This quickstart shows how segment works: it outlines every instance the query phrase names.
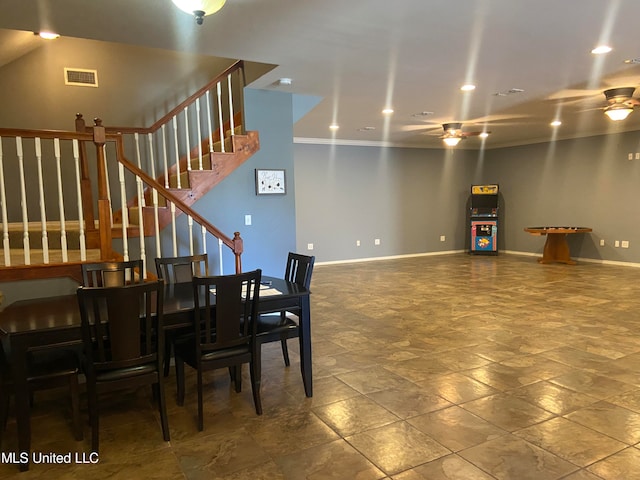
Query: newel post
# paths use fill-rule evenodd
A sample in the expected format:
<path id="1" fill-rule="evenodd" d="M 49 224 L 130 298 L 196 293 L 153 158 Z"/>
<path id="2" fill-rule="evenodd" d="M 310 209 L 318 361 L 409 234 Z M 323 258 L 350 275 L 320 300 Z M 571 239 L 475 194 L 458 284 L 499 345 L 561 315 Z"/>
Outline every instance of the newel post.
<path id="1" fill-rule="evenodd" d="M 240 232 L 234 232 L 233 245 L 233 250 L 235 257 L 235 262 L 236 274 L 242 273 L 241 255 L 243 252 L 243 241 L 240 236 Z"/>
<path id="2" fill-rule="evenodd" d="M 90 248 L 95 248 L 99 247 L 96 235 L 94 206 L 93 201 L 91 181 L 87 157 L 86 146 L 85 142 L 81 140 L 79 143 L 79 148 L 81 176 L 80 184 L 81 192 L 81 199 L 83 211 L 83 215 L 85 220 L 85 230 Z M 77 133 L 86 133 L 86 128 L 85 121 L 81 113 L 76 113 L 75 128 Z"/>
<path id="3" fill-rule="evenodd" d="M 106 141 L 106 134 L 105 129 L 102 125 L 102 120 L 98 118 L 94 119 L 93 136 L 93 141 L 96 147 L 96 154 L 98 178 L 98 205 L 99 231 L 101 258 L 103 260 L 109 260 L 113 258 L 112 249 L 111 205 L 108 197 L 107 176 L 106 170 L 104 148 Z"/>

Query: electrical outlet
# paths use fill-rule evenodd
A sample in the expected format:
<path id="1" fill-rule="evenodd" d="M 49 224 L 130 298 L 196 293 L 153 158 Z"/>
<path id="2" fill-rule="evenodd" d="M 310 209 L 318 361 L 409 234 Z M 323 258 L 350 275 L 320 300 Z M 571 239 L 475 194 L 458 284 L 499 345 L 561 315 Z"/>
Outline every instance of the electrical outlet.
<path id="1" fill-rule="evenodd" d="M 360 240 L 356 240 L 356 246 L 359 247 L 361 246 L 361 242 Z"/>
<path id="2" fill-rule="evenodd" d="M 614 243 L 614 247 L 618 248 L 619 246 L 620 248 L 620 241 L 616 240 Z"/>
<path id="3" fill-rule="evenodd" d="M 440 242 L 445 242 L 446 238 L 446 236 L 445 235 L 441 235 L 440 238 Z"/>
<path id="4" fill-rule="evenodd" d="M 640 152 L 636 152 L 635 157 L 636 160 L 640 160 Z"/>
<path id="5" fill-rule="evenodd" d="M 375 240 L 374 238 L 374 245 L 380 245 L 381 242 L 380 239 L 376 238 Z"/>
<path id="6" fill-rule="evenodd" d="M 621 247 L 624 248 L 629 248 L 629 241 L 621 241 Z"/>
<path id="7" fill-rule="evenodd" d="M 629 153 L 628 156 L 628 160 L 633 160 L 634 156 L 633 153 Z"/>
<path id="8" fill-rule="evenodd" d="M 308 243 L 307 246 L 307 250 L 313 250 L 314 248 L 314 244 L 312 243 Z"/>
<path id="9" fill-rule="evenodd" d="M 599 243 L 599 245 L 602 246 L 600 247 L 605 246 L 605 240 L 603 239 L 601 239 Z"/>

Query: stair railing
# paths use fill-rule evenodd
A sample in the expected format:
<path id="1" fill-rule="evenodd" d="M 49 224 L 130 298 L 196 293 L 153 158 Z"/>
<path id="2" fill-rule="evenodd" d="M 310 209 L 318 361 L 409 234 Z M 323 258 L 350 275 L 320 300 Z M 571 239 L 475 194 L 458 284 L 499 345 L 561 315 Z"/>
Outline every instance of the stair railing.
<path id="1" fill-rule="evenodd" d="M 146 261 L 148 250 L 159 256 L 183 254 L 185 248 L 190 253 L 205 253 L 211 235 L 219 240 L 218 268 L 222 274 L 222 246 L 226 245 L 234 254 L 236 272 L 241 272 L 241 258 L 243 243 L 238 232 L 230 239 L 185 203 L 186 191 L 171 191 L 126 158 L 122 135 L 110 134 L 97 122 L 90 132 L 69 132 L 40 130 L 0 129 L 0 213 L 2 229 L 2 278 L 8 279 L 7 271 L 14 267 L 74 263 L 91 260 L 108 260 L 138 256 Z M 166 233 L 160 231 L 158 220 L 162 215 L 171 217 L 172 233 L 163 247 Z M 114 209 L 118 207 L 118 190 L 122 215 L 121 234 L 114 230 Z M 127 198 L 138 195 L 137 221 L 131 223 L 132 210 L 127 204 Z M 185 234 L 174 218 L 178 212 L 184 213 L 189 227 Z M 142 194 L 143 188 L 151 191 L 152 207 L 145 209 Z M 112 247 L 116 241 L 123 241 L 123 255 Z M 51 234 L 55 233 L 59 248 L 51 248 Z M 128 240 L 136 236 L 140 244 L 135 248 Z M 118 177 L 114 180 L 110 171 L 118 168 Z M 91 143 L 95 144 L 95 150 L 86 148 Z M 199 229 L 197 238 L 192 232 Z"/>
<path id="2" fill-rule="evenodd" d="M 232 137 L 237 134 L 244 134 L 243 117 L 243 91 L 245 84 L 244 61 L 237 61 L 149 127 L 135 127 L 105 126 L 105 133 L 118 133 L 123 135 L 126 158 L 135 158 L 137 167 L 154 177 L 167 188 L 189 188 L 184 183 L 183 174 L 193 169 L 206 170 L 212 168 L 210 158 L 214 152 L 223 153 L 232 151 L 233 145 Z M 82 132 L 88 131 L 93 127 L 85 126 L 82 115 L 78 114 L 76 120 L 76 130 Z"/>

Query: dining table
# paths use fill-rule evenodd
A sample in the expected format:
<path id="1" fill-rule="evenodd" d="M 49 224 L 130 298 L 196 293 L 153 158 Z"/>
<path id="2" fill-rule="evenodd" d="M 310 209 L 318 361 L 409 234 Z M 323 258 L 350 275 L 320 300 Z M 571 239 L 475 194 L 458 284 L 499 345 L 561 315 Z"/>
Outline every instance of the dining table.
<path id="1" fill-rule="evenodd" d="M 43 298 L 35 298 L 16 302 L 6 307 L 0 314 L 0 340 L 7 342 L 14 386 L 16 419 L 18 438 L 18 456 L 27 452 L 26 458 L 30 458 L 31 431 L 29 393 L 27 377 L 27 353 L 33 349 L 79 345 L 82 343 L 81 328 L 81 318 L 76 295 L 65 295 Z M 312 374 L 311 324 L 310 307 L 310 291 L 303 286 L 277 277 L 263 276 L 259 304 L 259 313 L 263 314 L 291 310 L 299 310 L 299 334 L 301 371 L 306 397 L 313 396 Z M 176 329 L 192 325 L 194 316 L 194 291 L 191 283 L 165 284 L 163 304 L 163 321 L 165 330 Z M 28 470 L 29 462 L 21 462 L 19 466 L 22 471 Z"/>

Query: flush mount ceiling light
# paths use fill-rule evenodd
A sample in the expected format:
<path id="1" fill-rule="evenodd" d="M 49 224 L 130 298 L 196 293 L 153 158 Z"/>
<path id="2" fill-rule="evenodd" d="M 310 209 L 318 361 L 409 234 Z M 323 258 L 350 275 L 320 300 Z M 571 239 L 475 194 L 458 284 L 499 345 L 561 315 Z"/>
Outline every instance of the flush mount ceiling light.
<path id="1" fill-rule="evenodd" d="M 198 25 L 202 24 L 205 16 L 215 13 L 221 9 L 227 1 L 225 0 L 172 0 L 173 3 L 181 10 L 194 16 Z"/>
<path id="2" fill-rule="evenodd" d="M 60 35 L 56 33 L 52 32 L 42 31 L 40 32 L 34 32 L 34 34 L 39 35 L 41 38 L 49 40 L 56 39 L 60 37 Z"/>
<path id="3" fill-rule="evenodd" d="M 466 84 L 460 87 L 461 92 L 462 91 L 471 91 L 475 90 L 476 86 L 472 84 Z"/>
<path id="4" fill-rule="evenodd" d="M 593 54 L 599 55 L 608 53 L 612 51 L 612 48 L 606 45 L 600 45 L 596 47 L 590 52 Z"/>
<path id="5" fill-rule="evenodd" d="M 335 131 L 339 129 L 340 128 L 339 125 L 335 124 L 333 124 L 329 126 L 329 129 L 333 131 Z"/>
<path id="6" fill-rule="evenodd" d="M 563 123 L 559 120 L 555 120 L 551 122 L 550 121 L 550 125 L 554 127 L 560 126 Z"/>
<path id="7" fill-rule="evenodd" d="M 385 115 L 389 115 L 395 112 L 394 111 L 392 108 L 391 108 L 387 107 L 382 110 L 382 113 Z"/>

